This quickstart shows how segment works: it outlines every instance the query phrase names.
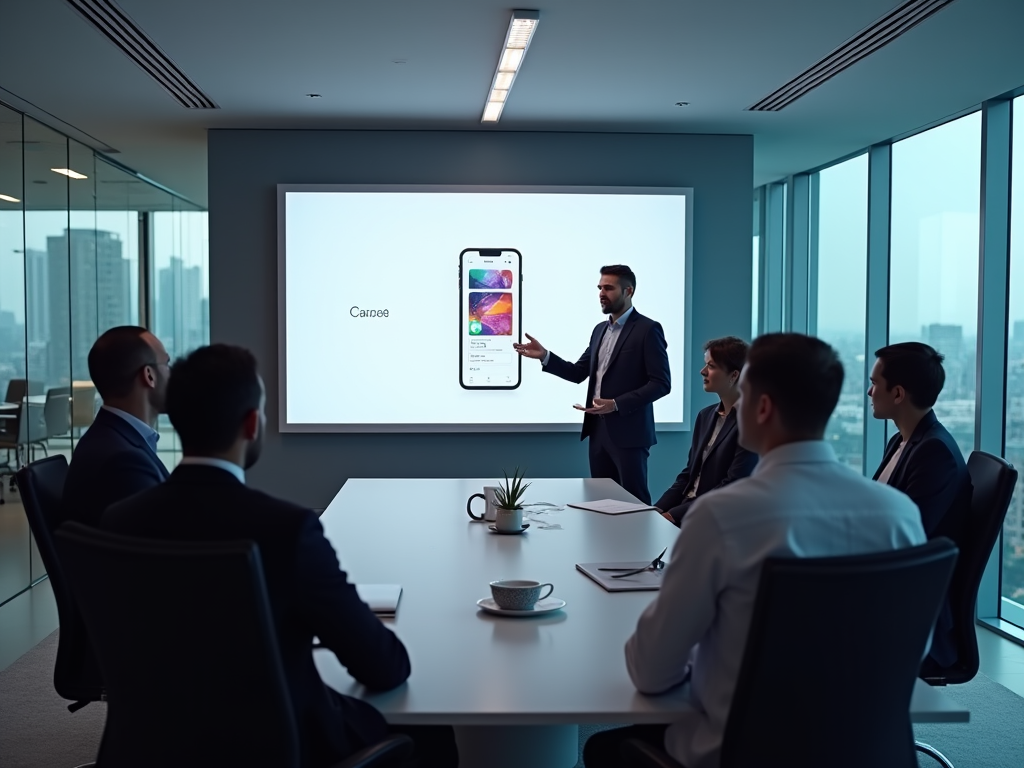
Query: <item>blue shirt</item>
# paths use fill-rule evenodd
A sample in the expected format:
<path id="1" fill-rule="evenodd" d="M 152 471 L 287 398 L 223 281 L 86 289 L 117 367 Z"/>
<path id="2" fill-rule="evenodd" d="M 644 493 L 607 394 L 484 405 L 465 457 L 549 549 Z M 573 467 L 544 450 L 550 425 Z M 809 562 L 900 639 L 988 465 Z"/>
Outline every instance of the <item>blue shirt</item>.
<path id="1" fill-rule="evenodd" d="M 103 405 L 104 409 L 118 416 L 128 422 L 131 426 L 135 428 L 155 454 L 157 450 L 157 444 L 159 440 L 159 433 L 149 425 L 144 422 L 133 415 L 122 410 L 109 406 Z"/>
<path id="2" fill-rule="evenodd" d="M 609 319 L 609 326 L 603 335 L 599 346 L 597 366 L 595 373 L 595 386 L 594 395 L 595 399 L 601 397 L 601 383 L 610 361 L 611 355 L 622 329 L 633 310 L 631 306 L 616 320 Z M 550 351 L 547 351 L 542 361 L 542 366 L 546 366 L 550 359 Z M 616 403 L 614 410 L 618 410 Z"/>

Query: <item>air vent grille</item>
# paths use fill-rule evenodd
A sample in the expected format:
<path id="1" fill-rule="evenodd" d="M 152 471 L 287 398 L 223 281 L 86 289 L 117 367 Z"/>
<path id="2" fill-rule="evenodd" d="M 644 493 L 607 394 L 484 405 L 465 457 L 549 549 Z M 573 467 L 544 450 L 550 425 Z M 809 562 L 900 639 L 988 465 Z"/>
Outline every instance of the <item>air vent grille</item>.
<path id="1" fill-rule="evenodd" d="M 778 111 L 786 107 L 844 70 L 888 44 L 954 1 L 950 0 L 909 0 L 880 18 L 816 63 L 775 91 L 748 108 L 748 111 Z"/>
<path id="2" fill-rule="evenodd" d="M 190 109 L 217 109 L 217 105 L 172 61 L 162 52 L 155 42 L 146 35 L 130 17 L 111 0 L 66 0 L 73 8 L 141 68 L 183 106 Z"/>

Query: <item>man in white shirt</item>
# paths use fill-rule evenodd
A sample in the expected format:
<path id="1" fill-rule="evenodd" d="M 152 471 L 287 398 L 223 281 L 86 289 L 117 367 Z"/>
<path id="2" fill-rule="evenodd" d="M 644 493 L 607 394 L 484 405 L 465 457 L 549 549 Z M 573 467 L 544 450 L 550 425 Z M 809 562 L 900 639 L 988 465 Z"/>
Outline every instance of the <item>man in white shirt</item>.
<path id="1" fill-rule="evenodd" d="M 762 567 L 766 558 L 841 556 L 893 550 L 926 542 L 917 507 L 905 494 L 870 480 L 838 462 L 831 447 L 821 439 L 838 399 L 845 374 L 835 351 L 821 340 L 797 334 L 769 334 L 754 340 L 740 378 L 741 396 L 737 408 L 740 445 L 761 457 L 752 475 L 697 500 L 684 518 L 657 599 L 646 609 L 626 647 L 626 662 L 632 681 L 642 693 L 659 694 L 688 681 L 692 708 L 669 726 L 637 726 L 600 733 L 588 740 L 583 754 L 587 768 L 623 767 L 617 745 L 625 738 L 639 738 L 657 744 L 688 768 L 713 768 L 719 764 L 722 738 L 742 660 Z"/>

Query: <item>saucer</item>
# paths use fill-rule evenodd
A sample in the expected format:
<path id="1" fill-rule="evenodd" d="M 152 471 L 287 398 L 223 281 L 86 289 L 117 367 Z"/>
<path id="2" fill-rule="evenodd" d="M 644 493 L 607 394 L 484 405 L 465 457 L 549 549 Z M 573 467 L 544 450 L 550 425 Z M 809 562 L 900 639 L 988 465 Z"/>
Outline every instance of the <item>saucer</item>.
<path id="1" fill-rule="evenodd" d="M 530 523 L 523 523 L 521 530 L 515 531 L 506 531 L 498 530 L 494 524 L 488 525 L 489 531 L 493 533 L 505 535 L 516 535 L 520 534 L 524 532 L 530 527 Z"/>
<path id="2" fill-rule="evenodd" d="M 565 601 L 557 598 L 547 597 L 535 603 L 534 607 L 528 610 L 511 610 L 500 608 L 492 598 L 484 598 L 477 601 L 478 607 L 485 612 L 497 615 L 519 617 L 534 616 L 547 613 L 561 609 L 566 605 Z"/>

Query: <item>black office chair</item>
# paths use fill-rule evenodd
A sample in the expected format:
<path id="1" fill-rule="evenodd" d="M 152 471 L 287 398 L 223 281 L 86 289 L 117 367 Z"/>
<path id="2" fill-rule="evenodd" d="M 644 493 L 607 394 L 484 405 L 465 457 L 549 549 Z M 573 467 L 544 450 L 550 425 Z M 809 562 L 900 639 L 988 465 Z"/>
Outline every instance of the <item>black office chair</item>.
<path id="1" fill-rule="evenodd" d="M 882 553 L 834 558 L 772 558 L 764 564 L 747 642 L 723 738 L 720 768 L 798 768 L 886 766 L 890 768 L 917 768 L 909 711 L 912 692 L 931 629 L 934 625 L 958 556 L 954 543 L 941 538 L 920 546 Z M 671 768 L 681 767 L 660 749 L 635 739 L 623 744 L 623 764 Z"/>
<path id="2" fill-rule="evenodd" d="M 281 663 L 257 545 L 250 541 L 205 543 L 159 541 L 123 537 L 71 522 L 61 526 L 56 535 L 57 546 L 94 642 L 108 690 L 108 715 L 97 762 L 102 768 L 145 766 L 155 768 L 190 765 L 270 765 L 285 768 L 299 765 L 298 733 Z M 405 736 L 392 737 L 345 760 L 337 768 L 381 768 L 403 764 L 412 752 L 412 742 Z"/>
<path id="3" fill-rule="evenodd" d="M 32 445 L 38 445 L 44 450 L 44 456 L 48 456 L 48 441 L 52 438 L 70 434 L 71 427 L 71 404 L 72 392 L 71 387 L 58 387 L 47 390 L 42 414 L 44 433 L 32 435 Z"/>
<path id="4" fill-rule="evenodd" d="M 99 701 L 105 698 L 101 674 L 84 624 L 54 546 L 53 533 L 59 524 L 63 488 L 69 465 L 63 455 L 57 455 L 28 464 L 17 473 L 27 519 L 49 579 L 57 607 L 60 630 L 58 648 L 54 673 L 54 688 L 60 696 L 73 702 L 68 708 L 72 713 L 94 701 Z"/>
<path id="5" fill-rule="evenodd" d="M 931 685 L 961 684 L 972 680 L 979 670 L 980 664 L 976 625 L 976 606 L 978 590 L 989 558 L 1003 525 L 1018 476 L 1016 469 L 1002 458 L 980 451 L 973 451 L 966 464 L 974 487 L 968 519 L 964 524 L 957 543 L 960 554 L 949 588 L 954 638 L 957 650 L 957 661 L 950 667 L 940 667 L 928 658 L 920 671 L 920 676 Z M 948 768 L 953 765 L 932 746 L 918 742 L 917 748 Z"/>

